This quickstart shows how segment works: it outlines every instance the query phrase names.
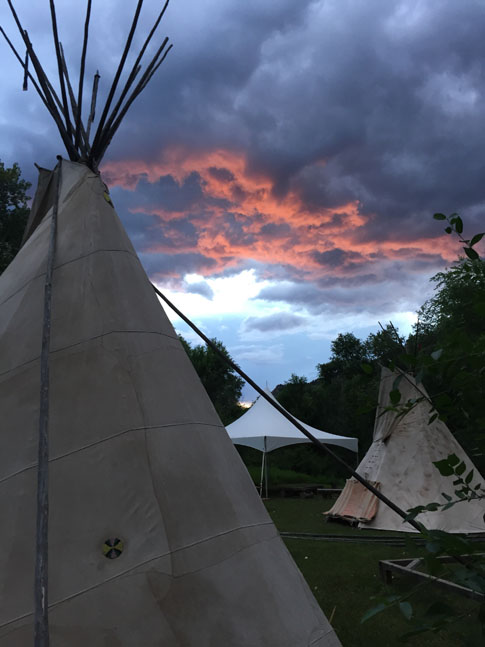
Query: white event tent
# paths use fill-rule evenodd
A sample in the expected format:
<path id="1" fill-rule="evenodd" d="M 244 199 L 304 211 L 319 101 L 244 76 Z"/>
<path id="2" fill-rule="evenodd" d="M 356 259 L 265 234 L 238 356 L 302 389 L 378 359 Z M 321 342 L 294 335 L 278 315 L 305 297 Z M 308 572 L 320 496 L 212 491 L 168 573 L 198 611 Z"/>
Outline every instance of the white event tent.
<path id="1" fill-rule="evenodd" d="M 265 470 L 267 453 L 282 447 L 291 445 L 312 442 L 304 435 L 274 407 L 260 396 L 251 407 L 238 419 L 226 427 L 229 436 L 234 444 L 251 447 L 262 452 L 260 494 L 262 490 L 262 483 Z M 295 418 L 303 427 L 322 443 L 337 445 L 358 453 L 358 438 L 342 436 L 328 433 L 310 426 Z M 270 398 L 275 399 L 270 390 L 266 387 L 265 391 Z"/>

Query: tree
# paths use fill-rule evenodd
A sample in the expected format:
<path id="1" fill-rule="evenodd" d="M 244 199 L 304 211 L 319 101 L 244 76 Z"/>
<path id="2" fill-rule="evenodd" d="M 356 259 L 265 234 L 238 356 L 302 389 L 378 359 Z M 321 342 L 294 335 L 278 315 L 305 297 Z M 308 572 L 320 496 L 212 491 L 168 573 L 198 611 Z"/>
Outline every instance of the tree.
<path id="1" fill-rule="evenodd" d="M 386 365 L 390 362 L 398 362 L 404 351 L 404 337 L 400 336 L 398 330 L 391 324 L 387 324 L 386 327 L 376 333 L 370 333 L 364 343 L 368 359 L 373 360 Z"/>
<path id="2" fill-rule="evenodd" d="M 179 338 L 214 406 L 224 425 L 229 424 L 239 417 L 244 411 L 239 402 L 244 382 L 224 360 L 209 346 L 203 345 L 192 346 L 179 334 Z M 229 354 L 223 343 L 216 339 L 211 340 L 226 357 L 231 359 Z"/>
<path id="3" fill-rule="evenodd" d="M 6 168 L 4 163 L 0 161 L 0 274 L 4 271 L 13 259 L 20 247 L 23 234 L 29 213 L 27 202 L 29 198 L 26 193 L 30 187 L 30 183 L 22 179 L 20 168 L 16 163 L 10 168 Z"/>
<path id="4" fill-rule="evenodd" d="M 483 369 L 485 354 L 485 260 L 478 258 L 474 259 L 462 258 L 449 269 L 434 276 L 432 280 L 436 285 L 436 294 L 423 305 L 419 312 L 419 323 L 414 332 L 416 344 L 421 348 L 414 369 L 426 384 L 436 409 L 468 452 L 475 457 L 479 469 L 484 470 L 485 434 L 485 373 Z"/>
<path id="5" fill-rule="evenodd" d="M 368 359 L 367 354 L 367 350 L 365 344 L 352 333 L 340 333 L 335 340 L 331 342 L 331 346 L 332 354 L 328 363 L 316 365 L 320 378 L 326 381 L 331 381 L 335 378 L 344 375 L 351 376 L 356 370 L 360 370 L 360 364 Z"/>

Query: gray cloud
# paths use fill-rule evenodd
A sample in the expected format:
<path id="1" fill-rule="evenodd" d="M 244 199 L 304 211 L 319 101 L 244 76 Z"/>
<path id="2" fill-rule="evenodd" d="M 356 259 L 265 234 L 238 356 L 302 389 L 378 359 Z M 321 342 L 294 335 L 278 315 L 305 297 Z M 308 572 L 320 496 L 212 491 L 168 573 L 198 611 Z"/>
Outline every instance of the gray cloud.
<path id="1" fill-rule="evenodd" d="M 254 266 L 260 277 L 291 283 L 297 287 L 260 295 L 319 308 L 318 304 L 353 303 L 355 308 L 367 306 L 371 285 L 376 286 L 370 300 L 389 302 L 398 289 L 414 294 L 408 283 L 402 288 L 403 275 L 425 276 L 443 267 L 443 257 L 414 247 L 414 241 L 434 237 L 442 229 L 430 216 L 435 211 L 463 213 L 467 233 L 483 229 L 485 151 L 485 5 L 480 0 L 432 2 L 365 0 L 246 0 L 210 0 L 206 3 L 172 1 L 160 34 L 168 33 L 176 45 L 144 94 L 132 107 L 108 154 L 107 160 L 156 162 L 167 147 L 201 154 L 221 149 L 243 156 L 249 176 L 268 178 L 275 198 L 297 196 L 305 209 L 322 214 L 322 224 L 307 225 L 305 232 L 319 234 L 347 226 L 348 214 L 335 213 L 329 221 L 327 210 L 336 210 L 353 201 L 366 220 L 352 224 L 351 239 L 357 245 L 393 242 L 395 263 L 385 265 L 386 284 L 379 256 L 350 250 L 336 238 L 308 245 L 306 254 L 328 273 L 306 286 L 307 272 L 296 260 L 287 263 L 268 260 L 272 241 L 288 239 L 288 250 L 298 242 L 298 222 L 263 221 L 255 206 L 250 219 L 236 208 L 248 195 L 248 187 L 239 182 L 232 168 L 210 162 L 209 176 L 228 187 L 225 199 L 208 196 L 203 178 L 195 171 L 178 180 L 178 168 L 150 183 L 146 175 L 133 173 L 134 192 L 118 188 L 113 193 L 116 206 L 150 274 L 160 277 L 199 271 L 230 274 L 242 267 Z M 21 93 L 21 71 L 12 58 L 4 71 L 0 101 L 2 157 L 7 163 L 18 161 L 30 181 L 36 180 L 31 161 L 52 167 L 62 147 L 51 120 L 33 92 Z M 98 67 L 101 73 L 100 106 L 113 75 L 112 59 L 122 48 L 132 7 L 108 0 L 95 8 L 88 57 L 89 75 Z M 58 0 L 60 32 L 72 69 L 77 70 L 84 7 L 64 0 Z M 19 11 L 50 73 L 54 73 L 52 43 L 45 36 L 49 29 L 49 16 L 32 2 L 19 2 Z M 214 210 L 222 211 L 219 228 L 229 244 L 217 261 L 196 249 Z M 249 250 L 261 239 L 269 244 L 265 261 L 252 262 L 241 257 L 236 264 L 230 246 Z M 0 9 L 0 21 L 13 37 L 16 33 L 5 6 Z M 146 10 L 134 41 L 140 45 L 152 12 Z M 109 56 L 106 51 L 106 24 L 110 24 Z M 352 276 L 332 276 L 335 267 Z M 11 56 L 5 46 L 4 60 Z"/>
<path id="2" fill-rule="evenodd" d="M 286 312 L 276 313 L 263 317 L 248 317 L 244 322 L 243 326 L 245 331 L 257 330 L 262 332 L 277 331 L 287 331 L 302 327 L 306 323 L 306 318 L 298 315 Z"/>
<path id="3" fill-rule="evenodd" d="M 209 284 L 204 281 L 192 283 L 189 284 L 187 282 L 185 285 L 185 291 L 189 293 L 198 294 L 208 299 L 208 300 L 212 300 L 214 296 L 214 293 L 212 289 Z"/>

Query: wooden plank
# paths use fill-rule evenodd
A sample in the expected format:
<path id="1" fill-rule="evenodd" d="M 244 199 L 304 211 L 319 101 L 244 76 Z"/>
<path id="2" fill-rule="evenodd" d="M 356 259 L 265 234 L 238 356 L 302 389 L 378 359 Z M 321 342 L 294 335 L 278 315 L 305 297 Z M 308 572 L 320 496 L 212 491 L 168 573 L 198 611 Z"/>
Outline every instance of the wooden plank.
<path id="1" fill-rule="evenodd" d="M 383 560 L 379 560 L 379 566 L 380 576 L 386 584 L 391 584 L 393 573 L 414 577 L 421 580 L 432 582 L 442 589 L 460 594 L 466 597 L 477 600 L 485 600 L 485 594 L 440 578 L 413 569 L 417 562 L 421 562 L 421 557 L 419 560 L 415 559 Z M 443 556 L 436 558 L 445 563 L 453 562 L 454 558 L 447 556 Z M 483 554 L 479 554 L 478 556 L 483 556 Z"/>

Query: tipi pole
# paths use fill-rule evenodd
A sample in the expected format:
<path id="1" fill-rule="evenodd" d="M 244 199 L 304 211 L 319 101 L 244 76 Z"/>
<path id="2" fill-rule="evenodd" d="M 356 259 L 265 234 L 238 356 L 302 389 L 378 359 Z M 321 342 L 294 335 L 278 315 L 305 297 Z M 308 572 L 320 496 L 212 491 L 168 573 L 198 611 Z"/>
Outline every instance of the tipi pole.
<path id="1" fill-rule="evenodd" d="M 58 34 L 56 13 L 54 0 L 50 0 L 50 4 L 52 28 L 54 42 L 58 66 L 58 70 L 63 108 L 64 118 L 65 118 L 67 134 L 72 144 L 72 128 L 70 120 L 69 109 L 65 84 L 62 68 L 62 64 L 59 39 Z"/>
<path id="2" fill-rule="evenodd" d="M 120 79 L 131 44 L 136 28 L 143 3 L 144 0 L 138 0 L 131 26 L 119 64 L 106 101 L 98 126 L 94 139 L 92 149 L 97 149 L 102 137 L 104 131 L 104 127 L 109 111 L 112 102 Z"/>
<path id="3" fill-rule="evenodd" d="M 109 132 L 114 121 L 130 88 L 132 85 L 136 76 L 141 69 L 141 65 L 140 64 L 147 47 L 151 40 L 169 4 L 169 0 L 166 1 L 147 38 L 136 59 L 128 78 L 116 104 L 111 114 L 106 123 L 105 129 L 105 133 Z"/>
<path id="4" fill-rule="evenodd" d="M 71 107 L 73 114 L 78 114 L 78 108 L 72 87 L 69 76 L 64 54 L 63 48 L 60 42 L 60 48 L 62 68 L 63 72 L 67 86 L 71 103 Z M 86 134 L 83 126 L 81 121 L 80 127 L 83 137 L 83 141 L 79 141 L 75 147 L 80 149 L 85 159 L 88 155 L 88 150 L 89 144 L 86 138 Z"/>
<path id="5" fill-rule="evenodd" d="M 79 85 L 78 89 L 77 110 L 75 117 L 75 147 L 78 147 L 80 135 L 80 129 L 82 122 L 82 111 L 83 89 L 85 70 L 85 64 L 89 31 L 89 26 L 91 10 L 91 0 L 88 0 L 87 4 L 84 31 L 83 45 L 82 49 L 80 69 Z"/>
<path id="6" fill-rule="evenodd" d="M 34 623 L 34 647 L 49 647 L 48 600 L 48 516 L 49 512 L 48 479 L 49 445 L 48 434 L 49 412 L 49 362 L 51 327 L 52 288 L 56 246 L 58 209 L 62 167 L 63 162 L 59 161 L 56 177 L 56 195 L 53 207 L 50 231 L 50 236 L 44 292 L 44 309 L 40 366 L 40 399 L 38 453 L 37 488 L 37 505 L 34 595 L 35 602 Z"/>
<path id="7" fill-rule="evenodd" d="M 423 525 L 412 519 L 408 519 L 408 514 L 387 497 L 359 474 L 345 461 L 336 454 L 326 445 L 322 443 L 304 428 L 302 424 L 280 405 L 277 401 L 272 398 L 243 371 L 231 360 L 222 353 L 213 342 L 174 305 L 153 283 L 152 286 L 158 296 L 188 325 L 203 339 L 208 346 L 222 358 L 235 371 L 284 417 L 290 422 L 320 450 L 332 456 L 334 460 L 338 462 L 358 481 L 381 501 L 412 526 L 419 532 L 423 530 Z"/>
<path id="8" fill-rule="evenodd" d="M 99 81 L 100 76 L 98 70 L 94 76 L 92 92 L 91 101 L 90 113 L 88 118 L 87 127 L 87 139 L 89 143 L 89 140 L 91 127 L 95 117 L 96 105 L 97 96 Z"/>

